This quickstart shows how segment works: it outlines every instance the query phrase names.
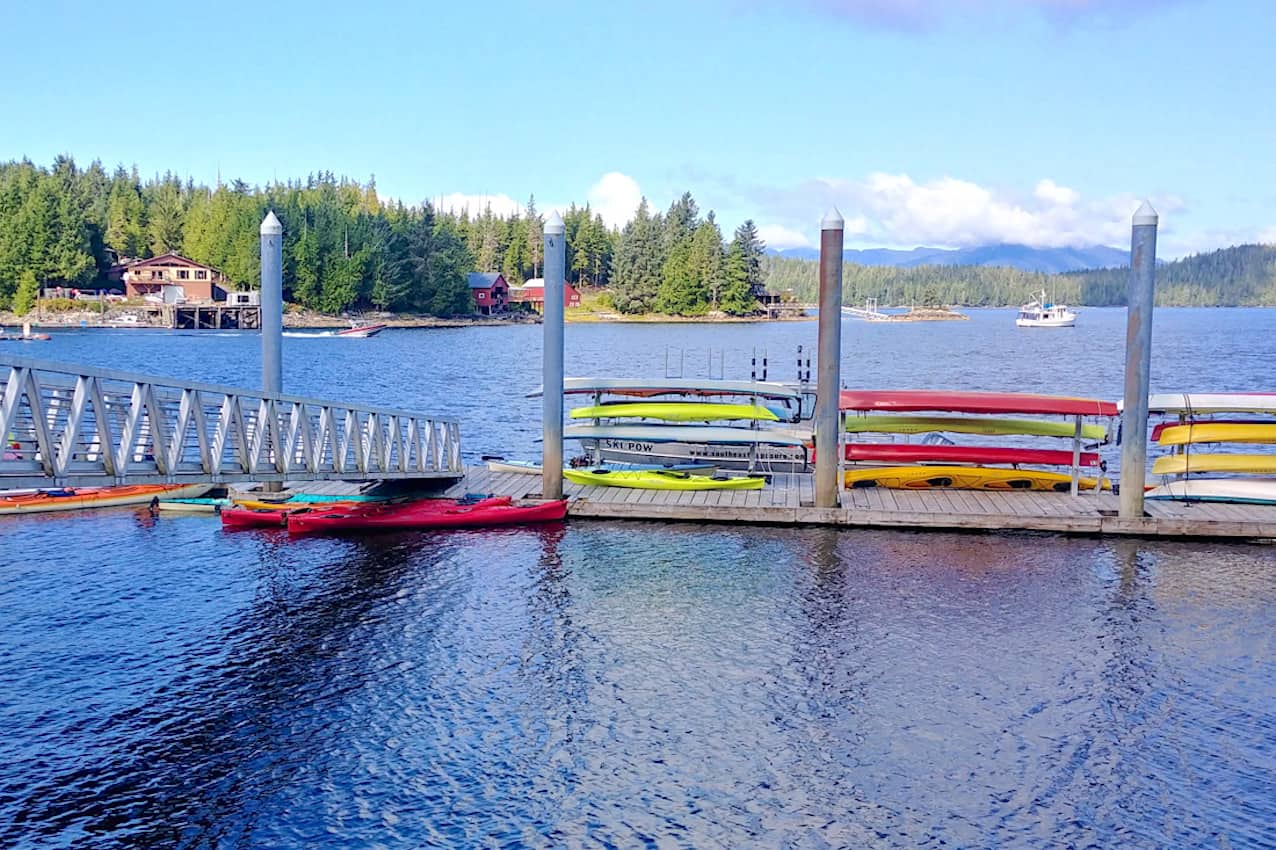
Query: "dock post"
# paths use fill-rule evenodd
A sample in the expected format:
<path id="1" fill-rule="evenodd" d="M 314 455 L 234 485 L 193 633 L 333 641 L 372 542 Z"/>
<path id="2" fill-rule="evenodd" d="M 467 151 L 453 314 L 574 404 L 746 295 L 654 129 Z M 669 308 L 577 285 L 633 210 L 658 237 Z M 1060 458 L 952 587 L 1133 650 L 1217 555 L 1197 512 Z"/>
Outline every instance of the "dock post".
<path id="1" fill-rule="evenodd" d="M 543 231 L 544 247 L 543 379 L 543 437 L 542 498 L 547 499 L 561 499 L 563 492 L 563 407 L 564 381 L 564 289 L 565 267 L 565 225 L 559 213 L 554 210 L 545 222 Z"/>
<path id="2" fill-rule="evenodd" d="M 814 420 L 816 455 L 814 491 L 815 507 L 826 508 L 838 507 L 839 488 L 837 474 L 840 465 L 838 454 L 841 447 L 839 413 L 840 390 L 842 277 L 844 234 L 844 219 L 835 206 L 827 212 L 821 222 L 818 337 L 817 396 Z"/>
<path id="3" fill-rule="evenodd" d="M 1156 244 L 1158 214 L 1145 200 L 1132 217 L 1131 267 L 1128 300 L 1125 375 L 1122 421 L 1122 439 L 1119 516 L 1128 519 L 1143 518 L 1147 454 L 1147 429 L 1150 377 L 1151 344 L 1155 280 Z"/>
<path id="4" fill-rule="evenodd" d="M 278 394 L 282 392 L 282 240 L 283 228 L 273 211 L 269 211 L 260 226 L 261 277 L 260 286 L 262 358 L 262 389 L 266 394 Z M 264 482 L 263 487 L 266 492 L 278 492 L 282 490 L 281 482 Z"/>

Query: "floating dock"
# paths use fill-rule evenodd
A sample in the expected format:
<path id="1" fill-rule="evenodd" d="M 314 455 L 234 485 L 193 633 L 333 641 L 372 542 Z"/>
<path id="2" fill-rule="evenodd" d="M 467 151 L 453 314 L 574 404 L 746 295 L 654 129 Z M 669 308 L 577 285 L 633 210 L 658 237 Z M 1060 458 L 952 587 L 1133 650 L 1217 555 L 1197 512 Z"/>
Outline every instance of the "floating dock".
<path id="1" fill-rule="evenodd" d="M 762 491 L 666 491 L 582 486 L 566 482 L 564 492 L 570 498 L 568 516 L 578 518 L 709 522 L 780 525 L 822 525 L 922 530 L 1037 531 L 1099 536 L 1111 535 L 1180 538 L 1276 539 L 1276 505 L 1259 505 L 1149 500 L 1142 520 L 1118 518 L 1119 497 L 1111 493 L 1070 495 L 1066 493 L 927 490 L 855 489 L 842 493 L 842 508 L 813 508 L 813 476 L 809 474 L 776 474 Z M 468 467 L 466 477 L 445 492 L 449 497 L 478 492 L 538 499 L 542 480 L 536 475 L 491 472 L 484 467 Z"/>

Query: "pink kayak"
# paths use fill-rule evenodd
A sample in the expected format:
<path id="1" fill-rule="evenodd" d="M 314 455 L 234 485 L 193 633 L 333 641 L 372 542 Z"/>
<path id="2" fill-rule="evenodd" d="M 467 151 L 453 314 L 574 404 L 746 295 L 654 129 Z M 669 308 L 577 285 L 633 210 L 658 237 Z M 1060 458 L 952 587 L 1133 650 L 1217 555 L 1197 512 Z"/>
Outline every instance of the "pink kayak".
<path id="1" fill-rule="evenodd" d="M 469 502 L 450 500 L 425 500 L 408 504 L 374 508 L 349 508 L 292 515 L 288 517 L 289 532 L 344 531 L 382 529 L 417 529 L 481 527 L 546 522 L 564 519 L 566 509 L 566 500 L 543 502 L 527 505 L 514 505 L 509 497 L 496 497 Z"/>

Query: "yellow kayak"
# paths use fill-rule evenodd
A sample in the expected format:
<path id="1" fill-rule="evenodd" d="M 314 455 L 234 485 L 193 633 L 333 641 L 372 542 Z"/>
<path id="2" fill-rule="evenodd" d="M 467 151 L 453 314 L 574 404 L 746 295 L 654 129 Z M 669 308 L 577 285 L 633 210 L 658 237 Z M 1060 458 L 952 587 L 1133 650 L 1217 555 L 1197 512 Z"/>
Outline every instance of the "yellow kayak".
<path id="1" fill-rule="evenodd" d="M 589 406 L 572 409 L 570 416 L 574 419 L 614 418 L 642 418 L 676 422 L 744 420 L 753 421 L 778 421 L 779 417 L 772 411 L 760 405 L 698 402 L 632 402 Z"/>
<path id="2" fill-rule="evenodd" d="M 995 418 L 971 416 L 910 416 L 871 415 L 865 416 L 847 417 L 844 427 L 848 433 L 888 433 L 907 434 L 931 432 L 945 432 L 990 435 L 1022 435 L 1064 437 L 1073 437 L 1075 433 L 1075 422 L 1028 419 Z M 1088 441 L 1102 441 L 1106 439 L 1106 427 L 1098 424 L 1082 424 L 1081 437 Z"/>
<path id="3" fill-rule="evenodd" d="M 880 487 L 894 489 L 960 489 L 1004 491 L 1023 490 L 1068 492 L 1072 483 L 1068 475 L 1031 469 L 954 466 L 898 466 L 848 470 L 844 473 L 846 486 L 851 489 Z M 1109 479 L 1080 478 L 1079 489 L 1094 489 L 1097 485 L 1106 490 L 1112 489 Z"/>
<path id="4" fill-rule="evenodd" d="M 617 471 L 598 469 L 565 469 L 563 474 L 566 479 L 578 484 L 594 486 L 609 486 L 642 489 L 671 490 L 761 489 L 766 485 L 763 477 L 716 477 L 661 470 L 623 470 Z"/>
<path id="5" fill-rule="evenodd" d="M 1172 446 L 1206 443 L 1226 442 L 1249 443 L 1276 443 L 1276 423 L 1259 423 L 1198 422 L 1191 424 L 1167 426 L 1161 430 L 1158 439 L 1159 445 Z"/>
<path id="6" fill-rule="evenodd" d="M 1153 464 L 1153 474 L 1162 475 L 1172 475 L 1199 472 L 1262 473 L 1276 473 L 1276 454 L 1233 454 L 1211 453 L 1186 453 L 1160 457 Z"/>

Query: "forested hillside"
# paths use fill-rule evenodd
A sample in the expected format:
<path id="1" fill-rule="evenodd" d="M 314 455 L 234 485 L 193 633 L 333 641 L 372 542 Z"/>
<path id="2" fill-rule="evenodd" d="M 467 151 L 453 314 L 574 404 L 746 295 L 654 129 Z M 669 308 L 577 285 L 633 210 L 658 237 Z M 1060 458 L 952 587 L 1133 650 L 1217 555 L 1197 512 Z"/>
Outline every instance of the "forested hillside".
<path id="1" fill-rule="evenodd" d="M 861 304 L 868 298 L 876 298 L 881 306 L 932 304 L 980 306 L 1017 306 L 1044 288 L 1051 300 L 1085 306 L 1114 306 L 1125 305 L 1129 268 L 1053 274 L 1033 273 L 1005 267 L 955 266 L 925 266 L 905 268 L 847 264 L 843 271 L 843 298 L 846 305 Z M 1157 265 L 1157 304 L 1165 306 L 1276 306 L 1276 245 L 1242 245 Z M 772 290 L 791 290 L 798 301 L 816 301 L 818 264 L 814 261 L 767 256 L 763 265 L 765 281 Z"/>
<path id="2" fill-rule="evenodd" d="M 502 272 L 512 285 L 542 274 L 543 219 L 533 200 L 513 215 L 457 213 L 382 201 L 373 180 L 364 183 L 324 173 L 261 188 L 237 180 L 210 188 L 169 174 L 148 179 L 121 167 L 109 173 L 97 161 L 82 169 L 69 157 L 59 157 L 48 169 L 23 161 L 0 163 L 0 308 L 30 309 L 41 286 L 99 286 L 114 254 L 122 258 L 144 258 L 173 250 L 224 271 L 233 283 L 247 289 L 258 285 L 259 222 L 271 208 L 284 224 L 284 280 L 287 299 L 329 314 L 362 307 L 441 315 L 469 313 L 472 307 L 464 276 L 470 271 Z M 653 212 L 644 200 L 624 230 L 609 229 L 590 207 L 573 205 L 565 212 L 568 280 L 604 289 L 612 307 L 622 312 L 693 316 L 715 311 L 742 316 L 756 311 L 755 289 L 762 285 L 808 303 L 816 299 L 815 261 L 764 255 L 765 248 L 752 221 L 745 221 L 725 244 L 713 211 L 703 215 L 689 192 L 661 212 Z M 1053 275 L 1002 267 L 937 265 L 906 268 L 849 264 L 844 267 L 845 302 L 853 305 L 875 297 L 881 305 L 936 304 L 992 306 L 1021 304 L 1042 288 L 1056 301 L 1084 305 L 1124 304 L 1127 271 L 1114 269 Z M 1157 303 L 1191 305 L 1276 305 L 1276 246 L 1249 245 L 1212 252 L 1159 266 Z"/>
<path id="3" fill-rule="evenodd" d="M 26 312 L 41 287 L 58 286 L 86 288 L 100 286 L 113 252 L 121 258 L 143 258 L 174 251 L 222 270 L 239 288 L 256 287 L 259 273 L 259 223 L 270 208 L 284 224 L 284 296 L 306 307 L 328 313 L 364 307 L 444 315 L 472 311 L 465 275 L 470 271 L 501 272 L 514 286 L 543 273 L 543 219 L 532 198 L 519 213 L 500 217 L 489 208 L 474 216 L 382 201 L 373 180 L 363 183 L 325 173 L 261 188 L 237 180 L 211 188 L 168 174 L 143 180 L 135 169 L 107 172 L 97 161 L 82 169 L 69 157 L 60 157 L 47 169 L 25 160 L 0 164 L 0 306 Z M 703 217 L 689 192 L 662 214 L 651 214 L 644 201 L 635 219 L 622 231 L 610 230 L 588 205 L 566 209 L 567 277 L 572 283 L 611 288 L 612 304 L 621 311 L 698 315 L 714 309 L 743 315 L 756 308 L 750 289 L 760 283 L 762 244 L 751 221 L 738 229 L 730 245 L 725 245 L 712 212 Z"/>

